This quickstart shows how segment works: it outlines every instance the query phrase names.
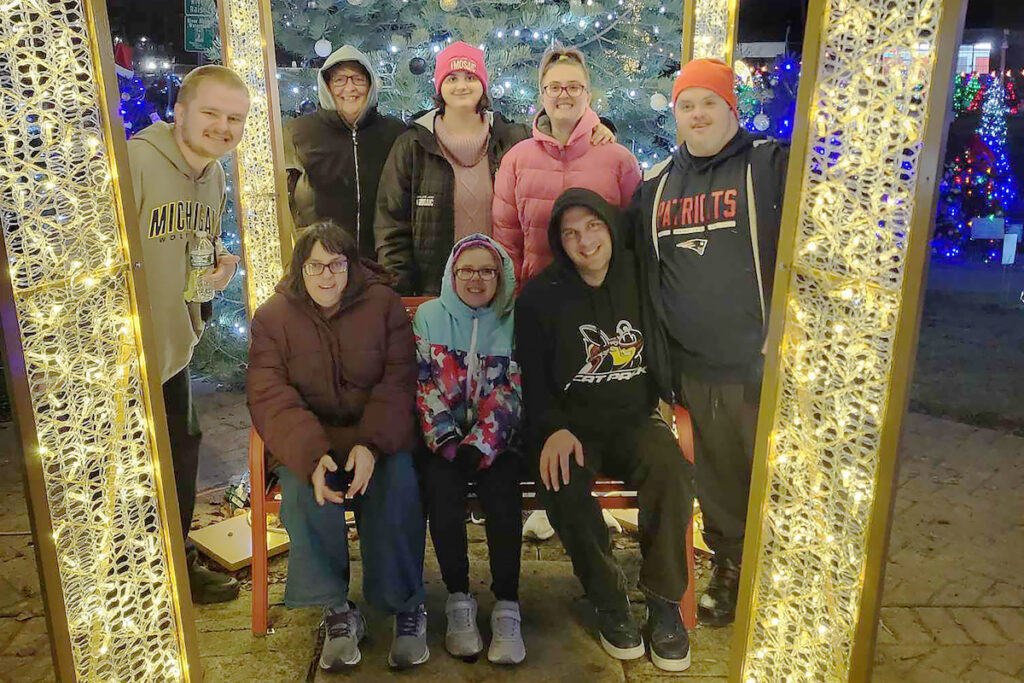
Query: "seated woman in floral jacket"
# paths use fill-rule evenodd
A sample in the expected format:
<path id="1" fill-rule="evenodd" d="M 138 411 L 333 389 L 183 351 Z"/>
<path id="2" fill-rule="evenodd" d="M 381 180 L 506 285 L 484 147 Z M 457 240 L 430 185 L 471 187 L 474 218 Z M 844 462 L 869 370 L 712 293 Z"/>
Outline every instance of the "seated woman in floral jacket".
<path id="1" fill-rule="evenodd" d="M 348 597 L 349 570 L 345 510 L 352 506 L 360 536 L 364 596 L 372 605 L 396 618 L 388 664 L 397 668 L 421 664 L 428 659 L 422 573 L 425 537 L 425 522 L 411 453 L 415 443 L 414 397 L 416 369 L 413 337 L 408 315 L 380 266 L 360 258 L 354 238 L 334 223 L 311 224 L 297 239 L 288 273 L 252 319 L 246 398 L 254 425 L 277 462 L 282 490 L 281 517 L 290 537 L 290 557 L 284 603 L 290 607 L 323 606 L 326 636 L 320 659 L 321 668 L 335 671 L 360 662 L 358 645 L 365 632 L 365 621 Z"/>
<path id="2" fill-rule="evenodd" d="M 466 500 L 469 481 L 475 481 L 478 498 L 484 511 L 495 605 L 491 615 L 492 639 L 487 655 L 491 662 L 518 665 L 525 657 L 518 597 L 521 539 L 520 455 L 508 449 L 521 414 L 521 393 L 518 368 L 511 356 L 515 281 L 512 262 L 501 246 L 479 232 L 458 240 L 448 260 L 440 286 L 441 296 L 420 306 L 413 321 L 419 367 L 417 409 L 430 454 L 423 469 L 430 531 L 445 584 L 448 590 L 446 648 L 455 657 L 472 657 L 483 649 L 482 639 L 476 623 L 477 602 L 469 592 L 469 567 L 467 555 Z"/>

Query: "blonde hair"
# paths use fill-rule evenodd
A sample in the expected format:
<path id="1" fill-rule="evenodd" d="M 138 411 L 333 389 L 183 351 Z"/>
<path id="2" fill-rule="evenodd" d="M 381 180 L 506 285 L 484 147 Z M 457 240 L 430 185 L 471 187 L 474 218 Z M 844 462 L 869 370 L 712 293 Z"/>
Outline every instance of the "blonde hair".
<path id="1" fill-rule="evenodd" d="M 239 89 L 249 95 L 248 88 L 236 72 L 229 68 L 221 65 L 210 64 L 199 67 L 189 72 L 182 81 L 176 102 L 186 106 L 195 96 L 201 83 L 207 80 L 211 80 L 221 84 Z"/>
<path id="2" fill-rule="evenodd" d="M 545 52 L 541 58 L 538 83 L 539 93 L 543 88 L 543 80 L 548 70 L 554 66 L 565 63 L 574 64 L 580 68 L 584 75 L 585 85 L 590 87 L 590 76 L 584 53 L 575 47 L 565 47 L 557 44 Z"/>

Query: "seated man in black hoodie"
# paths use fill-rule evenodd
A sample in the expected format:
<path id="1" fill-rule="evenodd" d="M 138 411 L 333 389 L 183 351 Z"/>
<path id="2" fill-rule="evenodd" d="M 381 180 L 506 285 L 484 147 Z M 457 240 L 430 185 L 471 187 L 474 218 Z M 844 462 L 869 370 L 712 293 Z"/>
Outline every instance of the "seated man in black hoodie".
<path id="1" fill-rule="evenodd" d="M 612 556 L 608 531 L 591 488 L 599 472 L 623 480 L 637 488 L 640 506 L 641 588 L 647 596 L 648 626 L 652 660 L 661 669 L 680 672 L 689 666 L 689 643 L 677 606 L 687 582 L 684 533 L 692 512 L 690 471 L 669 426 L 656 411 L 657 393 L 645 366 L 645 330 L 640 329 L 641 307 L 634 260 L 616 233 L 616 210 L 591 190 L 569 189 L 554 203 L 549 228 L 549 241 L 555 261 L 524 287 L 515 309 L 515 344 L 523 381 L 526 447 L 530 453 L 539 454 L 540 486 L 538 492 L 592 604 L 597 608 L 602 647 L 616 659 L 634 659 L 646 652 L 641 632 L 630 612 L 624 576 Z"/>
<path id="2" fill-rule="evenodd" d="M 663 399 L 688 408 L 694 426 L 696 491 L 703 511 L 705 539 L 714 552 L 712 579 L 697 605 L 700 623 L 718 627 L 734 621 L 746 519 L 765 339 L 780 225 L 787 147 L 775 141 L 755 140 L 739 127 L 733 69 L 716 59 L 697 59 L 684 66 L 674 84 L 672 103 L 682 145 L 671 159 L 653 170 L 638 190 L 625 217 L 626 232 L 635 239 L 646 296 L 648 360 Z"/>

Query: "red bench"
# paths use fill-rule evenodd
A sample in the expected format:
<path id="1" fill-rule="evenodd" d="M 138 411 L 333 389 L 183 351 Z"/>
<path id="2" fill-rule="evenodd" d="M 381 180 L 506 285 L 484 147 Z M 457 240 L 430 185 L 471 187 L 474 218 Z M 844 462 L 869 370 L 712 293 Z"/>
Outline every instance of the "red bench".
<path id="1" fill-rule="evenodd" d="M 252 633 L 264 636 L 268 631 L 268 578 L 267 515 L 280 513 L 280 487 L 276 485 L 267 490 L 265 451 L 263 441 L 253 427 L 250 432 L 249 451 L 249 464 L 251 476 L 252 540 L 253 555 L 251 568 L 252 580 Z M 638 507 L 636 490 L 627 489 L 623 482 L 611 480 L 598 480 L 594 486 L 593 495 L 599 498 L 603 509 L 629 509 Z M 682 617 L 688 629 L 696 627 L 696 609 L 694 579 L 695 570 L 692 520 L 686 531 L 686 550 L 689 581 L 687 590 L 680 602 Z M 693 446 L 691 426 L 688 413 L 680 407 L 674 407 L 674 417 L 681 450 L 688 461 L 693 462 Z M 524 510 L 543 509 L 537 502 L 534 481 L 524 481 L 521 485 Z M 403 298 L 411 318 L 418 306 L 431 297 Z"/>

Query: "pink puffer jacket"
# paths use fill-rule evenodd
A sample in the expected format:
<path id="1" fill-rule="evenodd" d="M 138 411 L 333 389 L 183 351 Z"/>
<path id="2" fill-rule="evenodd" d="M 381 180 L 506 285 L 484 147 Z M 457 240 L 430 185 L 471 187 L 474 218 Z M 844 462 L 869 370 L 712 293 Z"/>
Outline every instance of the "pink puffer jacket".
<path id="1" fill-rule="evenodd" d="M 495 178 L 492 210 L 493 236 L 507 251 L 513 261 L 519 288 L 553 261 L 548 239 L 548 225 L 553 203 L 568 188 L 583 188 L 595 191 L 611 204 L 622 207 L 628 204 L 641 180 L 641 173 L 637 160 L 625 147 L 617 143 L 598 146 L 592 146 L 590 141 L 594 128 L 600 123 L 598 115 L 588 108 L 574 130 L 567 144 L 563 146 L 550 133 L 550 124 L 545 113 L 540 113 L 534 120 L 532 139 L 519 142 L 504 155 Z"/>

